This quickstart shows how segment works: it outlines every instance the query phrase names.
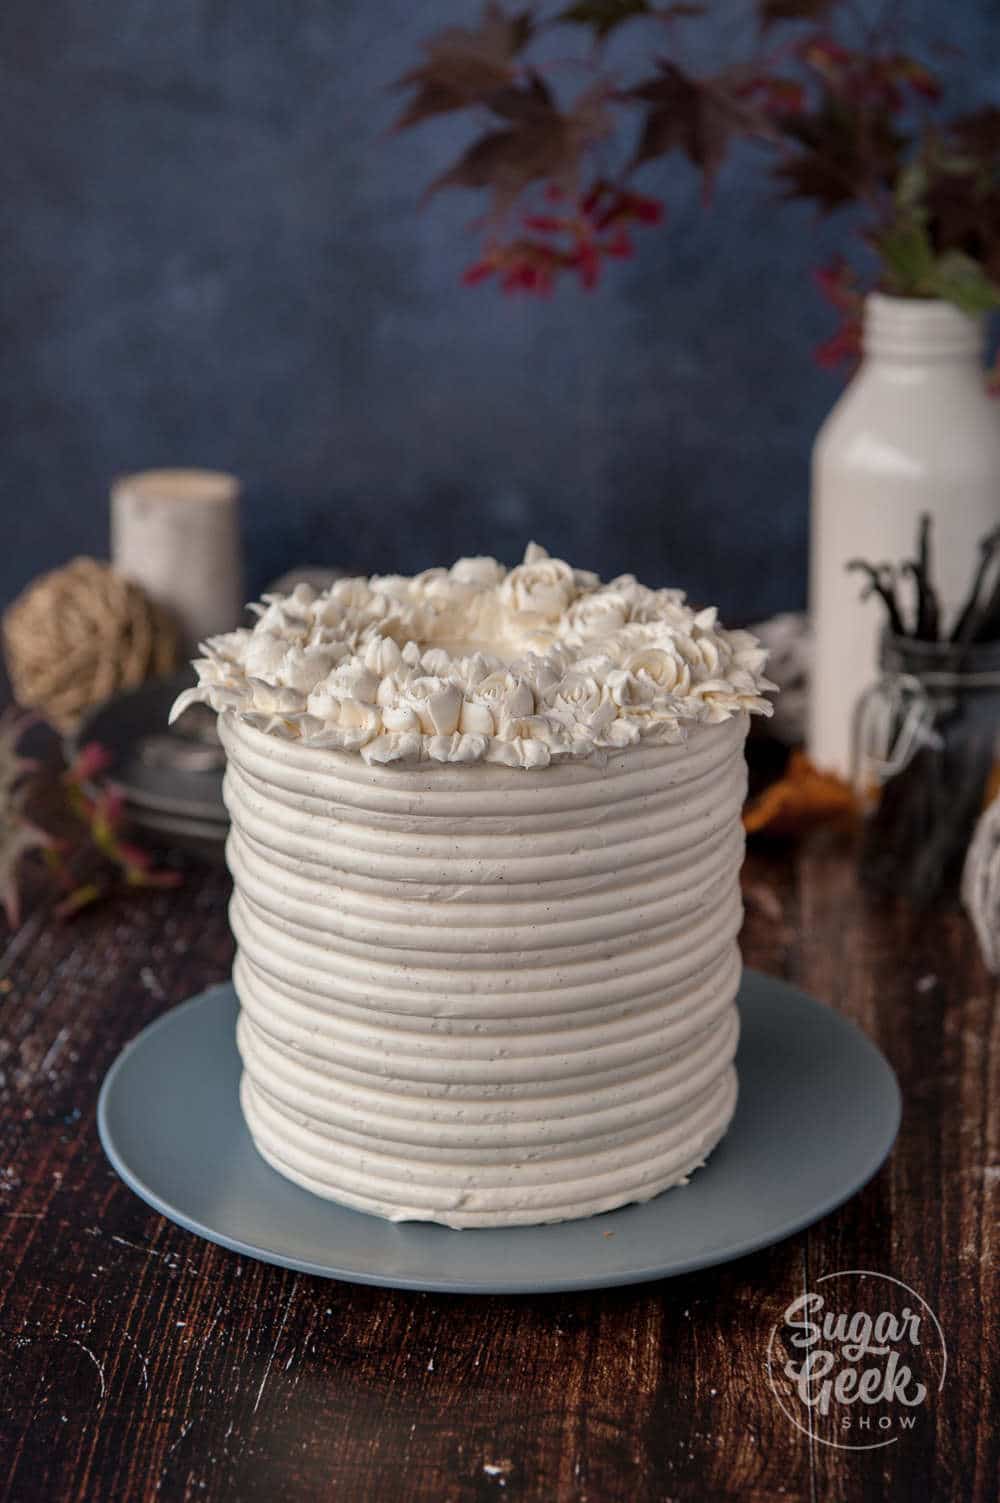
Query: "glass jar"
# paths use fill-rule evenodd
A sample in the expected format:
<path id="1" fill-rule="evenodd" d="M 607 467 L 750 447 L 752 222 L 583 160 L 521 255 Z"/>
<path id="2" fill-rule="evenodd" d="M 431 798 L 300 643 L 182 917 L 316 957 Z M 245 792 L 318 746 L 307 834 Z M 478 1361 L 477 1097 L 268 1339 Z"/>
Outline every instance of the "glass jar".
<path id="1" fill-rule="evenodd" d="M 869 889 L 905 895 L 922 904 L 957 894 L 966 851 L 978 816 L 995 789 L 993 773 L 1000 746 L 1000 641 L 963 646 L 885 635 L 880 648 L 881 677 L 859 700 L 854 717 L 852 768 L 853 785 L 867 815 L 861 853 L 861 876 Z"/>

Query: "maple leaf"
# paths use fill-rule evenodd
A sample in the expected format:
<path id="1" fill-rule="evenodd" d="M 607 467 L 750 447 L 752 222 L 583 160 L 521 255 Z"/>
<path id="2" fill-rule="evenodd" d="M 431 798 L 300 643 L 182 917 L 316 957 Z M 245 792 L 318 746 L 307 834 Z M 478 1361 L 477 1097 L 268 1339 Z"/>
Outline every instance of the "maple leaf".
<path id="1" fill-rule="evenodd" d="M 704 175 L 706 192 L 710 190 L 732 137 L 753 130 L 765 130 L 762 119 L 741 95 L 737 81 L 724 75 L 714 78 L 696 79 L 669 60 L 661 60 L 657 76 L 635 87 L 628 96 L 650 105 L 633 161 L 634 167 L 679 148 Z"/>
<path id="2" fill-rule="evenodd" d="M 814 280 L 822 295 L 841 316 L 840 325 L 832 335 L 815 347 L 813 354 L 817 364 L 823 369 L 832 370 L 843 367 L 850 373 L 861 359 L 863 309 L 865 290 L 856 272 L 839 254 L 829 264 L 814 271 Z"/>
<path id="3" fill-rule="evenodd" d="M 1000 285 L 1000 108 L 989 106 L 952 121 L 945 140 L 937 139 L 927 161 L 926 210 L 929 232 L 937 251 L 959 253 L 964 257 L 980 263 L 988 281 Z M 970 286 L 968 267 L 961 262 L 951 262 L 954 282 Z M 982 288 L 977 295 L 986 298 Z"/>
<path id="4" fill-rule="evenodd" d="M 809 21 L 818 23 L 827 19 L 838 0 L 758 0 L 758 16 L 761 28 L 765 30 L 776 24 L 794 21 Z"/>
<path id="5" fill-rule="evenodd" d="M 779 129 L 801 149 L 777 166 L 774 173 L 785 186 L 785 196 L 813 198 L 826 213 L 848 202 L 866 197 L 889 184 L 897 176 L 902 143 L 887 112 L 880 110 L 860 115 L 829 95 L 815 113 L 784 117 Z"/>
<path id="6" fill-rule="evenodd" d="M 692 0 L 679 0 L 665 6 L 655 6 L 647 0 L 578 0 L 553 18 L 558 22 L 581 25 L 593 30 L 599 42 L 603 42 L 610 33 L 627 21 L 644 16 L 663 22 L 672 22 L 699 17 L 705 15 L 705 6 Z"/>
<path id="7" fill-rule="evenodd" d="M 962 153 L 981 159 L 992 159 L 995 164 L 1000 158 L 1000 106 L 986 106 L 953 121 L 950 127 L 950 133 Z"/>
<path id="8" fill-rule="evenodd" d="M 612 126 L 605 107 L 606 91 L 600 83 L 585 91 L 567 114 L 560 111 L 545 84 L 535 76 L 528 88 L 507 90 L 497 101 L 496 111 L 510 121 L 509 126 L 483 135 L 469 147 L 457 163 L 429 186 L 426 197 L 448 186 L 487 189 L 493 194 L 493 214 L 502 215 L 529 185 L 545 180 L 569 192 L 575 185 L 583 152 L 607 134 Z"/>
<path id="9" fill-rule="evenodd" d="M 992 181 L 992 175 L 973 170 L 941 173 L 933 178 L 927 187 L 926 202 L 929 233 L 936 250 L 943 252 L 957 252 L 980 263 L 990 280 L 1000 283 L 1000 187 Z"/>
<path id="10" fill-rule="evenodd" d="M 494 0 L 485 6 L 479 27 L 450 26 L 424 43 L 425 61 L 398 80 L 397 87 L 415 89 L 414 96 L 395 123 L 394 129 L 402 130 L 434 116 L 480 104 L 489 105 L 493 97 L 515 81 L 515 58 L 533 36 L 534 22 L 530 11 L 508 14 Z"/>
<path id="11" fill-rule="evenodd" d="M 811 151 L 778 166 L 774 174 L 785 183 L 784 197 L 814 199 L 822 212 L 827 213 L 854 200 L 857 195 L 838 165 L 825 160 L 821 153 Z"/>
<path id="12" fill-rule="evenodd" d="M 556 21 L 590 27 L 602 42 L 612 31 L 625 22 L 638 16 L 650 14 L 649 0 L 579 0 L 555 17 Z"/>
<path id="13" fill-rule="evenodd" d="M 916 94 L 926 100 L 936 104 L 941 98 L 942 90 L 940 82 L 927 66 L 906 54 L 899 54 L 887 61 L 886 70 L 890 77 L 894 76 Z"/>

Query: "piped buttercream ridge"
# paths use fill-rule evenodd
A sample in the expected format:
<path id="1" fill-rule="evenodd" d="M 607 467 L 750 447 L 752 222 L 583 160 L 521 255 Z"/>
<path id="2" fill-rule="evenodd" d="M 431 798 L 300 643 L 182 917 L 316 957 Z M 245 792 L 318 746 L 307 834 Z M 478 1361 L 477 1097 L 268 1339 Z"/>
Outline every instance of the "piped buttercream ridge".
<path id="1" fill-rule="evenodd" d="M 236 883 L 231 916 L 239 947 L 234 979 L 242 1006 L 238 1040 L 244 1064 L 243 1109 L 258 1149 L 279 1171 L 317 1193 L 395 1220 L 434 1219 L 455 1227 L 509 1225 L 584 1216 L 654 1194 L 688 1176 L 722 1136 L 734 1110 L 741 827 L 747 713 L 686 725 L 684 742 L 641 741 L 596 758 L 553 761 L 543 769 L 417 760 L 369 766 L 354 752 L 275 735 L 231 707 L 219 719 L 229 761 L 225 792 L 233 823 L 227 854 Z"/>

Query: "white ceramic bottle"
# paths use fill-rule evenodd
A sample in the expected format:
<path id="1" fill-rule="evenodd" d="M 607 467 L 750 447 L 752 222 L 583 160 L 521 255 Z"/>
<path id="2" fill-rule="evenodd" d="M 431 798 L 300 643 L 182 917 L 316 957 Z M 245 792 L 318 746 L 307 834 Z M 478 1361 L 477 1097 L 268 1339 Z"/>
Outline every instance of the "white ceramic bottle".
<path id="1" fill-rule="evenodd" d="M 866 300 L 863 359 L 857 374 L 822 426 L 813 449 L 810 581 L 810 605 L 815 639 L 807 750 L 815 763 L 846 776 L 850 773 L 851 719 L 858 697 L 875 676 L 884 612 L 878 600 L 859 601 L 863 580 L 845 569 L 850 558 L 896 563 L 914 556 L 919 518 L 925 511 L 933 517 L 934 577 L 938 581 L 946 627 L 968 589 L 981 537 L 1000 521 L 1000 406 L 987 392 L 982 371 L 983 325 L 947 302 L 873 295 Z"/>

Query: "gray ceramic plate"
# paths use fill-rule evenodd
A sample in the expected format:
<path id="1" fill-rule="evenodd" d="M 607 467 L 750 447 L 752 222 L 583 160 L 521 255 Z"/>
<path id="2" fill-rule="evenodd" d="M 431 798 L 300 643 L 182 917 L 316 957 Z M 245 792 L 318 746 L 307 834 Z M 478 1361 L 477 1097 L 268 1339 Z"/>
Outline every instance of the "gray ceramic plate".
<path id="1" fill-rule="evenodd" d="M 882 1055 L 855 1026 L 802 992 L 758 973 L 746 972 L 741 990 L 740 1101 L 730 1133 L 691 1183 L 647 1203 L 592 1218 L 542 1227 L 454 1231 L 423 1223 L 394 1224 L 323 1201 L 282 1178 L 257 1155 L 242 1120 L 237 1093 L 240 1066 L 234 1040 L 237 1003 L 230 985 L 217 986 L 161 1017 L 121 1053 L 103 1084 L 97 1114 L 102 1145 L 119 1175 L 149 1204 L 190 1231 L 237 1252 L 311 1274 L 400 1288 L 469 1293 L 529 1293 L 598 1287 L 646 1281 L 722 1263 L 779 1240 L 817 1220 L 865 1184 L 887 1156 L 899 1127 L 900 1099 L 895 1077 Z"/>

